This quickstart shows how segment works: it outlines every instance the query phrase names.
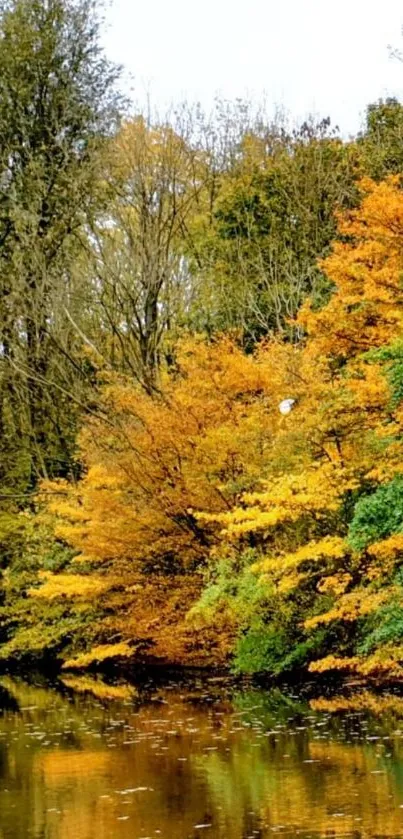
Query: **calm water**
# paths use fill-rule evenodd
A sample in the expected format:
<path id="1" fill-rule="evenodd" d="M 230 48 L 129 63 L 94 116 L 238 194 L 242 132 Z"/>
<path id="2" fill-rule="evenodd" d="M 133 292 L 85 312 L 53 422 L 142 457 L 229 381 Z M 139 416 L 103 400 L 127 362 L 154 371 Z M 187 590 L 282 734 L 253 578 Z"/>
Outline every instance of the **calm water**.
<path id="1" fill-rule="evenodd" d="M 67 678 L 64 684 L 49 686 L 2 677 L 0 683 L 0 839 L 157 839 L 192 839 L 214 837 L 221 839 L 265 839 L 276 834 L 287 837 L 367 837 L 403 837 L 403 697 L 362 692 L 309 700 L 279 691 L 248 690 L 213 680 L 136 688 L 125 685 L 109 686 L 93 678 Z"/>

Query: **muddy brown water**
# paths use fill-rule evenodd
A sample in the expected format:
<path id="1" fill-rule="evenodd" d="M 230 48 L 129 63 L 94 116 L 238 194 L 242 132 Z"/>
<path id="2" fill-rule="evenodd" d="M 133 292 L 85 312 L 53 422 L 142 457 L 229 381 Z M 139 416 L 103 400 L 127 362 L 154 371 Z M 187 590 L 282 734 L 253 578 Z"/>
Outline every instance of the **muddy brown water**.
<path id="1" fill-rule="evenodd" d="M 392 692 L 377 694 L 362 689 L 354 694 L 348 689 L 330 697 L 301 696 L 294 690 L 248 688 L 207 678 L 153 685 L 152 681 L 137 687 L 122 683 L 108 684 L 95 677 L 67 677 L 57 684 L 2 676 L 0 680 L 0 839 L 186 839 L 267 839 L 276 835 L 287 837 L 350 837 L 356 839 L 403 837 L 403 697 Z"/>

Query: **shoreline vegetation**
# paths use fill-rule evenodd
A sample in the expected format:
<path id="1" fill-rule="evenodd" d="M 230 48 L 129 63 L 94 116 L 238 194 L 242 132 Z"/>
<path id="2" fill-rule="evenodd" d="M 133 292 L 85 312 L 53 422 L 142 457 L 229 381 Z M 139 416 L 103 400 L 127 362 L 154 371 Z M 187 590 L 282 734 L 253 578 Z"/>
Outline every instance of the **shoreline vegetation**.
<path id="1" fill-rule="evenodd" d="M 163 116 L 133 112 L 119 92 L 120 71 L 101 52 L 99 4 L 88 0 L 9 0 L 0 17 L 0 669 L 56 668 L 68 678 L 92 678 L 92 671 L 132 670 L 149 665 L 271 679 L 342 679 L 388 685 L 403 680 L 403 105 L 394 98 L 369 104 L 360 135 L 346 140 L 327 119 L 310 118 L 295 129 L 280 117 L 270 119 L 251 103 L 217 101 L 212 115 L 184 102 Z"/>

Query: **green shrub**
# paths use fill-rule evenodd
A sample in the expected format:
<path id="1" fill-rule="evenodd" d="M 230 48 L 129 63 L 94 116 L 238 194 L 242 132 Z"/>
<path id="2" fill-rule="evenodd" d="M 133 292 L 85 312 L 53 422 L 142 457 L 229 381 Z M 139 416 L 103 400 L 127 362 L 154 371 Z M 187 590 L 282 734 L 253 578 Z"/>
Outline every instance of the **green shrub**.
<path id="1" fill-rule="evenodd" d="M 359 499 L 355 506 L 353 518 L 350 524 L 348 538 L 350 544 L 354 550 L 362 550 L 372 543 L 387 537 L 392 534 L 403 532 L 403 476 L 399 476 L 388 484 L 380 487 L 373 493 Z"/>

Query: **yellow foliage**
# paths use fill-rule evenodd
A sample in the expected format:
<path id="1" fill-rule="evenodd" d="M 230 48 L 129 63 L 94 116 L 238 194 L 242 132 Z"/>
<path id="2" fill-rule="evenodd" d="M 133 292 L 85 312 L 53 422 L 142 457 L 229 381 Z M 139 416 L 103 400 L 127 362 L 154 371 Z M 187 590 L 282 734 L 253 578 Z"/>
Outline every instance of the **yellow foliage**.
<path id="1" fill-rule="evenodd" d="M 65 686 L 74 691 L 80 693 L 88 693 L 94 696 L 98 699 L 105 700 L 113 700 L 126 701 L 133 700 L 138 694 L 136 688 L 128 684 L 108 684 L 100 679 L 86 676 L 71 677 L 65 676 L 60 680 Z"/>
<path id="2" fill-rule="evenodd" d="M 312 672 L 316 672 L 321 673 L 333 670 L 349 671 L 355 673 L 365 676 L 385 676 L 399 679 L 403 678 L 403 667 L 401 663 L 403 660 L 403 647 L 397 648 L 391 648 L 385 647 L 364 659 L 359 656 L 346 657 L 328 656 L 310 664 L 309 669 Z"/>
<path id="3" fill-rule="evenodd" d="M 340 572 L 340 573 L 331 575 L 320 581 L 318 585 L 318 590 L 323 593 L 329 593 L 337 597 L 344 593 L 353 579 L 351 574 L 347 572 Z"/>
<path id="4" fill-rule="evenodd" d="M 350 621 L 354 621 L 363 616 L 375 611 L 393 595 L 393 590 L 388 587 L 379 591 L 369 591 L 365 589 L 359 589 L 343 594 L 336 602 L 335 606 L 327 612 L 317 616 L 310 618 L 305 621 L 305 628 L 311 629 L 321 624 L 325 624 L 337 620 Z"/>
<path id="5" fill-rule="evenodd" d="M 310 664 L 309 669 L 312 672 L 316 672 L 320 673 L 333 670 L 343 670 L 356 672 L 360 662 L 359 656 L 347 657 L 341 657 L 330 655 L 322 659 L 314 662 Z"/>
<path id="6" fill-rule="evenodd" d="M 231 556 L 236 577 L 237 559 L 252 547 L 258 557 L 254 569 L 275 600 L 278 613 L 291 622 L 293 597 L 306 610 L 300 620 L 306 635 L 333 622 L 351 625 L 400 597 L 399 589 L 388 578 L 403 550 L 403 536 L 394 534 L 369 546 L 367 550 L 353 551 L 348 542 L 348 527 L 356 497 L 403 473 L 403 409 L 392 404 L 390 386 L 381 362 L 364 353 L 387 346 L 403 333 L 403 195 L 397 178 L 378 184 L 362 181 L 362 205 L 339 220 L 341 238 L 321 266 L 336 289 L 328 304 L 318 311 L 307 303 L 296 318 L 305 338 L 297 346 L 270 339 L 248 356 L 229 337 L 209 342 L 197 337 L 182 340 L 177 347 L 174 368 L 161 372 L 160 390 L 151 396 L 127 379 L 110 376 L 103 390 L 103 414 L 87 421 L 80 438 L 80 451 L 86 472 L 77 484 L 58 483 L 43 486 L 51 512 L 57 517 L 56 534 L 76 550 L 76 574 L 46 575 L 34 596 L 100 597 L 105 607 L 102 637 L 120 637 L 123 647 L 177 663 L 225 661 L 234 635 L 225 607 L 217 629 L 186 619 L 204 587 L 201 570 Z M 385 648 L 368 656 L 329 656 L 311 664 L 313 672 L 339 668 L 361 673 L 400 672 L 400 660 Z M 67 664 L 80 667 L 97 660 L 98 647 Z M 295 401 L 289 415 L 281 416 L 278 404 L 288 397 Z"/>
<path id="7" fill-rule="evenodd" d="M 393 562 L 403 551 L 403 534 L 398 533 L 374 543 L 368 547 L 368 553 L 385 563 Z"/>
<path id="8" fill-rule="evenodd" d="M 319 313 L 312 311 L 308 303 L 297 318 L 308 332 L 311 340 L 311 352 L 322 356 L 339 355 L 349 358 L 369 349 L 390 343 L 401 330 L 403 293 L 401 279 L 403 260 L 401 243 L 403 234 L 403 205 L 398 178 L 392 177 L 379 185 L 366 178 L 360 183 L 364 197 L 361 206 L 347 215 L 339 218 L 339 230 L 347 241 L 335 243 L 332 253 L 321 265 L 336 288 L 336 292 L 327 306 Z"/>
<path id="9" fill-rule="evenodd" d="M 127 382 L 109 384 L 105 392 L 106 408 L 112 415 L 108 427 L 100 420 L 91 420 L 82 436 L 81 447 L 89 471 L 77 486 L 54 485 L 49 507 L 60 519 L 56 531 L 58 536 L 74 545 L 87 559 L 101 561 L 115 559 L 144 562 L 154 562 L 173 552 L 184 567 L 205 556 L 211 541 L 208 527 L 203 528 L 197 523 L 193 510 L 224 512 L 244 488 L 256 481 L 263 472 L 277 403 L 264 393 L 269 389 L 272 364 L 245 355 L 227 339 L 213 347 L 200 342 L 184 342 L 178 357 L 179 377 L 165 379 L 163 397 L 153 399 Z"/>
<path id="10" fill-rule="evenodd" d="M 116 644 L 107 644 L 95 646 L 87 652 L 65 661 L 63 665 L 63 669 L 84 669 L 93 663 L 99 663 L 108 659 L 133 657 L 133 649 L 126 643 L 118 643 Z"/>
<path id="11" fill-rule="evenodd" d="M 317 542 L 313 541 L 304 545 L 295 552 L 274 558 L 265 559 L 261 562 L 255 565 L 256 570 L 265 572 L 278 570 L 282 574 L 289 569 L 293 569 L 306 561 L 316 561 L 323 558 L 333 558 L 337 559 L 345 557 L 346 551 L 346 546 L 344 540 L 339 537 L 326 536 L 321 540 Z"/>
<path id="12" fill-rule="evenodd" d="M 94 598 L 100 595 L 109 589 L 113 585 L 113 581 L 109 578 L 98 578 L 93 574 L 88 576 L 68 574 L 55 574 L 43 571 L 38 574 L 38 578 L 42 583 L 39 588 L 33 588 L 29 590 L 29 594 L 34 597 L 39 597 L 51 600 L 62 596 L 68 598 L 82 597 L 83 598 Z"/>

